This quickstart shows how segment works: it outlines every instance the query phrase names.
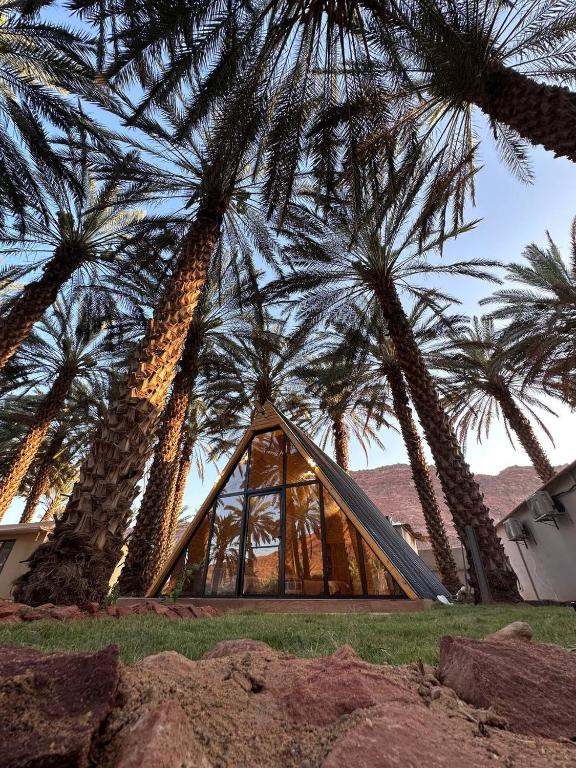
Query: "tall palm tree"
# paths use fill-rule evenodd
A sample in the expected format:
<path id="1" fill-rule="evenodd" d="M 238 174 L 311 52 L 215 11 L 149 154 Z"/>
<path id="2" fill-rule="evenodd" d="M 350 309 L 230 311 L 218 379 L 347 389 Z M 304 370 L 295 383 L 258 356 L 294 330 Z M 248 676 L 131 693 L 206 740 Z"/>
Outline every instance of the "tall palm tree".
<path id="1" fill-rule="evenodd" d="M 7 232 L 1 239 L 7 255 L 17 254 L 17 263 L 4 271 L 5 297 L 0 310 L 0 370 L 5 365 L 54 301 L 63 287 L 73 278 L 74 288 L 83 282 L 93 286 L 104 283 L 107 287 L 134 266 L 135 254 L 133 248 L 126 254 L 134 238 L 143 238 L 142 221 L 145 212 L 135 207 L 135 192 L 141 201 L 143 191 L 141 186 L 136 190 L 123 183 L 123 177 L 135 161 L 130 156 L 112 168 L 107 179 L 99 182 L 94 171 L 95 153 L 86 136 L 70 134 L 65 163 L 70 178 L 67 183 L 56 183 L 49 173 L 38 182 L 44 194 L 44 209 L 29 217 L 25 233 Z M 29 248 L 33 251 L 33 259 L 23 260 L 22 254 Z M 19 285 L 23 279 L 28 280 L 20 290 L 15 290 Z M 34 277 L 40 268 L 42 272 L 41 277 Z"/>
<path id="2" fill-rule="evenodd" d="M 357 323 L 347 327 L 344 338 L 352 360 L 359 356 L 372 372 L 375 387 L 381 387 L 384 379 L 388 384 L 393 410 L 399 425 L 408 456 L 412 477 L 421 506 L 428 535 L 443 583 L 454 595 L 460 587 L 456 564 L 445 528 L 428 466 L 425 458 L 422 440 L 418 431 L 403 373 L 381 313 L 377 307 L 372 315 L 366 316 L 360 311 L 356 311 Z M 441 306 L 430 312 L 430 304 L 424 297 L 415 302 L 408 316 L 420 349 L 427 355 L 428 345 L 436 342 L 439 337 L 445 338 L 447 329 L 457 327 L 463 320 L 458 316 L 447 316 Z"/>
<path id="3" fill-rule="evenodd" d="M 571 227 L 571 250 L 568 261 L 564 260 L 557 246 L 549 235 L 547 249 L 532 243 L 523 252 L 524 262 L 511 264 L 506 268 L 505 283 L 514 285 L 499 290 L 480 304 L 497 305 L 490 313 L 493 318 L 504 321 L 503 338 L 514 365 L 522 365 L 529 383 L 540 382 L 546 391 L 563 399 L 573 407 L 576 403 L 576 391 L 573 373 L 576 367 L 576 218 Z"/>
<path id="4" fill-rule="evenodd" d="M 554 477 L 555 472 L 544 450 L 534 432 L 529 419 L 522 410 L 521 405 L 551 439 L 550 434 L 534 408 L 539 408 L 553 414 L 552 410 L 537 397 L 537 387 L 526 387 L 525 378 L 519 365 L 514 365 L 492 318 L 486 317 L 474 317 L 469 327 L 450 332 L 440 350 L 434 356 L 434 365 L 448 375 L 441 379 L 441 387 L 446 396 L 448 413 L 457 425 L 462 440 L 470 429 L 475 429 L 478 441 L 484 435 L 488 436 L 494 416 L 501 410 L 506 427 L 513 430 L 530 459 L 543 483 Z"/>
<path id="5" fill-rule="evenodd" d="M 180 451 L 187 414 L 195 394 L 195 387 L 202 365 L 202 357 L 206 346 L 211 347 L 218 344 L 218 340 L 231 332 L 237 312 L 237 301 L 234 282 L 229 279 L 223 285 L 215 270 L 204 286 L 201 296 L 190 325 L 177 372 L 160 423 L 157 444 L 144 495 L 130 542 L 128 553 L 119 582 L 121 594 L 142 595 L 154 579 L 161 566 L 165 551 L 169 545 L 174 503 L 180 460 Z"/>
<path id="6" fill-rule="evenodd" d="M 108 76 L 121 82 L 141 71 L 148 75 L 146 66 L 154 55 L 163 66 L 140 110 L 153 109 L 156 95 L 174 94 L 178 87 L 189 94 L 186 126 L 196 126 L 213 100 L 225 91 L 238 63 L 249 52 L 261 83 L 273 83 L 277 94 L 271 106 L 271 127 L 268 143 L 266 194 L 272 205 L 287 205 L 298 182 L 299 163 L 305 156 L 307 168 L 313 170 L 327 196 L 334 192 L 342 163 L 359 191 L 363 181 L 360 168 L 367 169 L 376 157 L 379 138 L 388 143 L 392 127 L 402 132 L 412 126 L 423 137 L 434 135 L 449 167 L 460 167 L 459 182 L 453 191 L 461 209 L 471 177 L 476 139 L 472 119 L 474 106 L 486 114 L 503 156 L 521 178 L 529 179 L 524 140 L 576 161 L 576 94 L 565 87 L 576 81 L 573 53 L 576 19 L 571 3 L 540 0 L 512 3 L 496 0 L 357 0 L 347 3 L 335 0 L 301 6 L 290 0 L 220 5 L 217 14 L 211 4 L 175 7 L 172 3 L 143 4 L 125 14 L 113 4 L 76 0 L 75 5 L 112 33 L 121 53 L 106 71 Z M 190 85 L 191 72 L 203 72 L 202 82 Z"/>
<path id="7" fill-rule="evenodd" d="M 399 293 L 399 288 L 417 298 L 424 294 L 424 290 L 412 282 L 417 275 L 458 274 L 481 278 L 489 277 L 488 262 L 481 260 L 434 264 L 432 258 L 448 237 L 430 228 L 426 236 L 422 236 L 421 217 L 425 216 L 433 222 L 433 212 L 420 209 L 418 194 L 428 175 L 428 161 L 424 161 L 407 176 L 388 175 L 388 189 L 375 220 L 373 211 L 368 205 L 365 224 L 360 231 L 350 231 L 350 218 L 345 207 L 340 213 L 334 208 L 332 229 L 311 253 L 304 240 L 298 245 L 298 233 L 294 233 L 294 247 L 285 249 L 287 262 L 294 273 L 277 286 L 277 291 L 296 290 L 302 297 L 300 311 L 303 323 L 342 318 L 346 313 L 351 301 L 358 298 L 371 313 L 376 305 L 382 314 L 415 408 L 432 452 L 445 497 L 457 530 L 472 564 L 472 553 L 467 532 L 474 531 L 481 552 L 482 564 L 494 600 L 518 599 L 516 577 L 511 569 L 478 485 L 466 462 L 460 446 L 441 403 L 437 388 L 424 360 Z M 467 228 L 456 228 L 449 235 L 455 236 Z M 477 585 L 476 574 L 471 570 L 472 583 Z"/>
<path id="8" fill-rule="evenodd" d="M 321 446 L 324 450 L 330 436 L 333 443 L 336 462 L 348 472 L 349 466 L 349 439 L 352 434 L 367 456 L 367 446 L 371 443 L 383 447 L 377 431 L 383 426 L 390 426 L 388 418 L 391 414 L 388 402 L 374 385 L 373 372 L 358 358 L 350 360 L 340 354 L 337 345 L 340 340 L 337 335 L 320 342 L 319 351 L 295 372 L 302 382 L 306 396 L 310 401 L 310 415 L 306 422 L 307 431 L 321 434 Z"/>
<path id="9" fill-rule="evenodd" d="M 97 77 L 92 60 L 93 44 L 88 36 L 61 24 L 39 18 L 29 10 L 34 5 L 22 0 L 3 0 L 0 4 L 0 114 L 2 121 L 0 136 L 0 225 L 4 225 L 4 217 L 8 212 L 16 216 L 21 229 L 25 229 L 29 207 L 48 214 L 43 186 L 38 177 L 51 178 L 54 185 L 63 179 L 74 183 L 71 171 L 51 142 L 48 130 L 66 131 L 75 128 L 82 130 L 100 145 L 105 135 L 93 118 L 86 115 L 68 95 L 75 94 L 91 102 L 108 104 L 109 95 Z"/>
<path id="10" fill-rule="evenodd" d="M 201 179 L 194 198 L 187 203 L 195 208 L 181 244 L 181 250 L 141 342 L 130 363 L 128 374 L 104 418 L 99 432 L 83 464 L 80 478 L 50 540 L 35 551 L 28 572 L 19 580 L 14 593 L 18 599 L 31 604 L 49 601 L 64 603 L 103 599 L 107 592 L 110 576 L 121 555 L 125 528 L 129 520 L 136 489 L 152 447 L 152 439 L 178 364 L 191 320 L 207 275 L 211 257 L 220 235 L 224 215 L 229 210 L 237 181 L 242 178 L 256 132 L 262 125 L 260 113 L 266 102 L 258 88 L 243 90 L 251 83 L 249 71 L 245 80 L 226 93 L 219 102 L 212 124 L 206 127 L 198 175 Z M 236 130 L 231 133 L 229 125 L 236 125 Z"/>
<path id="11" fill-rule="evenodd" d="M 27 372 L 26 387 L 34 386 L 34 381 L 50 381 L 50 387 L 40 396 L 37 408 L 31 419 L 31 423 L 0 480 L 0 518 L 4 515 L 18 491 L 53 422 L 60 417 L 66 400 L 71 396 L 72 388 L 88 383 L 91 388 L 100 389 L 107 378 L 107 367 L 117 367 L 119 347 L 115 345 L 111 353 L 107 330 L 98 319 L 90 316 L 81 304 L 65 300 L 56 304 L 39 325 L 38 331 L 30 335 L 25 345 L 21 347 L 16 366 Z"/>

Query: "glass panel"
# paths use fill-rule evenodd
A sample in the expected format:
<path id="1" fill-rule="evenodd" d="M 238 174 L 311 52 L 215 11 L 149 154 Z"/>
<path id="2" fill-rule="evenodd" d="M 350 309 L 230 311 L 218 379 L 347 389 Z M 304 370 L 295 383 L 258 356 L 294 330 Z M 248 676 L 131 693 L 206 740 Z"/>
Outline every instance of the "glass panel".
<path id="1" fill-rule="evenodd" d="M 188 546 L 184 549 L 172 571 L 161 590 L 161 594 L 168 595 L 177 590 L 177 596 L 200 596 L 202 592 L 202 586 L 208 539 L 210 527 L 211 514 L 207 513 L 194 534 Z"/>
<path id="2" fill-rule="evenodd" d="M 287 476 L 286 481 L 288 484 L 302 482 L 315 479 L 314 473 L 304 458 L 292 444 L 287 439 Z"/>
<path id="3" fill-rule="evenodd" d="M 244 496 L 220 497 L 216 505 L 213 532 L 211 540 L 205 591 L 205 596 L 222 595 L 236 595 L 236 589 L 239 559 L 239 544 L 242 526 L 243 504 Z"/>
<path id="4" fill-rule="evenodd" d="M 324 587 L 319 494 L 318 484 L 286 488 L 285 585 L 285 595 L 324 595 Z"/>
<path id="5" fill-rule="evenodd" d="M 268 432 L 257 435 L 253 438 L 251 446 L 251 459 L 249 489 L 261 489 L 282 485 L 283 450 L 284 436 L 283 431 L 277 430 L 272 432 Z"/>
<path id="6" fill-rule="evenodd" d="M 363 591 L 359 559 L 357 531 L 328 492 L 324 489 L 323 496 L 327 554 L 328 579 L 329 595 L 362 595 Z"/>
<path id="7" fill-rule="evenodd" d="M 0 573 L 4 567 L 4 566 L 7 561 L 14 544 L 16 540 L 5 540 L 0 542 Z"/>
<path id="8" fill-rule="evenodd" d="M 241 457 L 225 485 L 221 490 L 220 495 L 227 494 L 238 493 L 243 492 L 245 488 L 247 469 L 248 452 L 246 451 Z"/>
<path id="9" fill-rule="evenodd" d="M 367 593 L 370 596 L 405 596 L 403 591 L 381 561 L 372 551 L 366 542 L 362 541 L 364 559 L 366 575 Z"/>
<path id="10" fill-rule="evenodd" d="M 279 594 L 279 558 L 280 536 L 280 493 L 249 497 L 249 505 L 245 552 L 245 562 L 243 590 L 243 594 Z"/>

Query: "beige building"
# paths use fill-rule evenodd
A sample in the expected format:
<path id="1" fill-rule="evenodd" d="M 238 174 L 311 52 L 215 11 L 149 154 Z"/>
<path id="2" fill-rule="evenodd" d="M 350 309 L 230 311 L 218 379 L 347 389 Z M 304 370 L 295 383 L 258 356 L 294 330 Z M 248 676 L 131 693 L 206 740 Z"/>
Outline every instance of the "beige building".
<path id="1" fill-rule="evenodd" d="M 27 570 L 27 561 L 37 547 L 45 541 L 55 525 L 52 521 L 24 524 L 0 525 L 0 599 L 10 599 L 12 586 L 15 579 Z M 123 565 L 124 557 L 122 557 L 114 572 L 110 581 L 112 586 L 117 580 Z"/>
<path id="2" fill-rule="evenodd" d="M 562 470 L 551 480 L 518 506 L 498 523 L 497 531 L 503 543 L 507 554 L 519 580 L 522 598 L 529 600 L 576 601 L 576 461 Z"/>
<path id="3" fill-rule="evenodd" d="M 44 542 L 55 524 L 51 522 L 7 525 L 0 525 L 0 599 L 7 599 L 11 597 L 11 589 L 13 581 L 27 570 L 26 561 L 40 544 Z"/>

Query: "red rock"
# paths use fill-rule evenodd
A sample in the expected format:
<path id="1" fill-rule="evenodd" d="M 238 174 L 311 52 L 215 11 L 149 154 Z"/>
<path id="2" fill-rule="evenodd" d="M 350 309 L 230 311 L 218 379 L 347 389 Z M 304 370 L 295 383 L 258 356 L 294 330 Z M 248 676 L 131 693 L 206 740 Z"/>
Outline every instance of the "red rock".
<path id="1" fill-rule="evenodd" d="M 396 464 L 365 470 L 353 471 L 349 474 L 385 515 L 389 515 L 391 510 L 399 510 L 394 516 L 401 522 L 410 524 L 413 529 L 427 538 L 427 532 L 422 510 L 413 482 L 410 467 L 406 464 Z M 533 468 L 526 466 L 510 466 L 496 475 L 475 474 L 492 517 L 497 522 L 541 486 L 541 481 Z M 432 465 L 431 474 L 443 521 L 453 546 L 460 546 L 452 518 L 447 508 L 436 472 Z"/>
<path id="2" fill-rule="evenodd" d="M 130 605 L 120 605 L 115 607 L 115 616 L 118 618 L 122 618 L 127 616 L 134 615 L 135 611 L 134 610 L 134 606 Z"/>
<path id="3" fill-rule="evenodd" d="M 338 740 L 322 764 L 322 768 L 404 768 L 455 768 L 462 766 L 469 768 L 486 768 L 495 763 L 491 755 L 484 753 L 474 745 L 453 735 L 453 721 L 441 719 L 422 705 L 412 704 L 403 704 L 393 701 L 380 707 L 376 718 L 369 714 L 366 720 L 346 732 Z"/>
<path id="4" fill-rule="evenodd" d="M 154 601 L 150 601 L 146 603 L 147 612 L 173 619 L 177 618 L 168 606 L 162 604 Z"/>
<path id="5" fill-rule="evenodd" d="M 56 606 L 48 610 L 47 614 L 47 618 L 55 619 L 61 621 L 83 619 L 85 616 L 78 606 L 73 605 L 71 606 Z"/>
<path id="6" fill-rule="evenodd" d="M 512 731 L 551 738 L 565 737 L 570 739 L 576 736 L 576 656 L 560 647 L 519 642 L 505 642 L 456 637 L 444 637 L 441 642 L 439 675 L 442 683 L 452 688 L 461 699 L 483 710 L 491 707 L 509 722 Z"/>
<path id="7" fill-rule="evenodd" d="M 23 607 L 22 604 L 9 601 L 0 601 L 0 621 L 9 617 L 13 617 Z"/>
<path id="8" fill-rule="evenodd" d="M 512 641 L 531 642 L 533 635 L 532 627 L 526 622 L 515 621 L 511 623 L 484 638 L 487 640 L 492 640 L 509 642 Z"/>
<path id="9" fill-rule="evenodd" d="M 95 615 L 99 613 L 100 609 L 100 604 L 96 602 L 89 602 L 82 605 L 81 609 L 88 614 Z"/>
<path id="10" fill-rule="evenodd" d="M 194 736 L 190 721 L 185 712 L 176 701 L 167 700 L 143 713 L 124 738 L 116 768 L 210 768 L 210 763 L 203 749 Z"/>
<path id="11" fill-rule="evenodd" d="M 102 614 L 108 617 L 111 617 L 118 618 L 119 612 L 118 614 L 118 609 L 119 608 L 114 605 L 110 606 L 107 606 L 104 610 L 103 608 Z"/>
<path id="12" fill-rule="evenodd" d="M 242 639 L 238 640 L 231 640 L 221 641 L 203 655 L 202 659 L 209 659 L 220 658 L 237 654 L 256 653 L 263 654 L 267 656 L 278 656 L 279 654 L 267 644 L 260 641 L 248 639 Z"/>
<path id="13" fill-rule="evenodd" d="M 2 768 L 86 768 L 92 739 L 112 709 L 119 680 L 118 649 L 113 645 L 97 653 L 57 654 L 44 654 L 33 649 L 4 646 L 0 648 L 0 731 L 2 738 L 0 761 Z"/>
<path id="14" fill-rule="evenodd" d="M 189 659 L 183 655 L 174 651 L 165 651 L 160 653 L 149 656 L 139 661 L 136 665 L 138 668 L 142 668 L 178 677 L 187 675 L 196 670 L 197 662 Z"/>
<path id="15" fill-rule="evenodd" d="M 194 614 L 190 611 L 188 606 L 184 605 L 173 604 L 169 606 L 169 610 L 174 614 L 178 616 L 183 619 L 188 619 L 195 618 Z"/>
<path id="16" fill-rule="evenodd" d="M 293 676 L 283 681 L 280 688 L 270 688 L 272 695 L 285 710 L 291 721 L 298 723 L 325 726 L 335 722 L 341 717 L 361 709 L 368 709 L 382 702 L 393 700 L 399 705 L 419 703 L 418 696 L 414 693 L 401 688 L 391 680 L 384 670 L 361 661 L 356 657 L 336 655 L 316 659 L 308 663 L 303 674 Z"/>

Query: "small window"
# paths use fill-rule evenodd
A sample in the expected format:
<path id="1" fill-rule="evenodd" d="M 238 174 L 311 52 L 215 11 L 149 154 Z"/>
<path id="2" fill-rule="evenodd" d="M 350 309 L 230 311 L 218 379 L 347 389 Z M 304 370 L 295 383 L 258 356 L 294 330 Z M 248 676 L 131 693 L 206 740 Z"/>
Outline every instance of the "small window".
<path id="1" fill-rule="evenodd" d="M 14 545 L 15 540 L 5 540 L 0 542 L 0 573 L 1 573 L 8 559 Z"/>

